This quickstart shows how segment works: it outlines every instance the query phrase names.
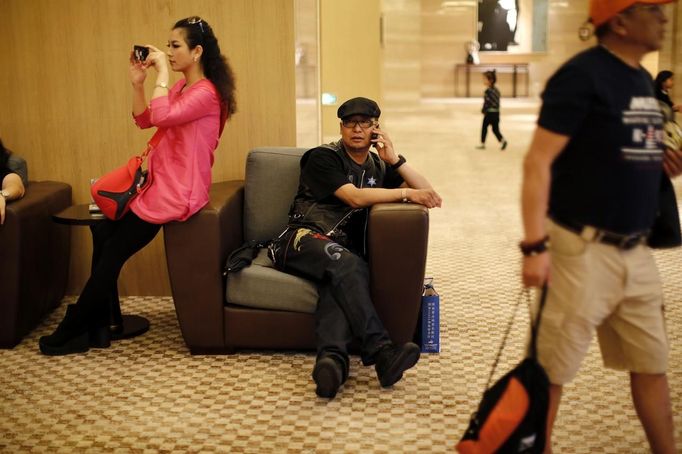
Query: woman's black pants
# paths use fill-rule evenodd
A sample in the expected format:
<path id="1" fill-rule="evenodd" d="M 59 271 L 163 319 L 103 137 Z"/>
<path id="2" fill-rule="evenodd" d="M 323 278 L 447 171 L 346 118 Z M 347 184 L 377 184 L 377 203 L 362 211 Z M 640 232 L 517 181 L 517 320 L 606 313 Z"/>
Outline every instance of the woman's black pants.
<path id="1" fill-rule="evenodd" d="M 111 298 L 118 298 L 117 281 L 122 267 L 129 258 L 153 240 L 162 225 L 149 223 L 141 219 L 130 210 L 124 217 L 117 221 L 106 220 L 92 226 L 93 244 L 93 251 L 91 269 L 91 273 L 76 304 L 87 315 L 91 325 L 103 326 L 109 324 Z"/>

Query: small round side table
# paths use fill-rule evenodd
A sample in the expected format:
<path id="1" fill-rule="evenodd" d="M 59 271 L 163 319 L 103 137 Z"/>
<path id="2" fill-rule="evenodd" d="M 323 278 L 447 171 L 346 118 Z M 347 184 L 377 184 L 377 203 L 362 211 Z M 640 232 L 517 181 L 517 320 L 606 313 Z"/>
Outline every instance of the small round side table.
<path id="1" fill-rule="evenodd" d="M 149 320 L 139 315 L 125 315 L 121 314 L 120 303 L 117 289 L 112 293 L 108 297 L 111 313 L 110 323 L 111 339 L 115 340 L 131 338 L 143 334 L 149 330 L 150 324 Z M 92 213 L 89 209 L 89 204 L 80 204 L 71 206 L 60 212 L 52 216 L 54 221 L 60 224 L 76 226 L 89 226 L 94 239 L 94 229 L 97 224 L 105 220 L 104 216 L 100 213 Z"/>

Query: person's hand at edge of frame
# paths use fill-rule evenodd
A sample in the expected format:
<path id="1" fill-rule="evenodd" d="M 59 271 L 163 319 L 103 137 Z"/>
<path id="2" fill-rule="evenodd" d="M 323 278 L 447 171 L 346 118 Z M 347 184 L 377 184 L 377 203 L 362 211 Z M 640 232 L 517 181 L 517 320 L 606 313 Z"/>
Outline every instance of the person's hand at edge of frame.
<path id="1" fill-rule="evenodd" d="M 666 174 L 669 178 L 673 178 L 679 176 L 682 172 L 682 149 L 677 150 L 673 150 L 667 147 L 664 152 L 663 161 L 663 168 Z"/>

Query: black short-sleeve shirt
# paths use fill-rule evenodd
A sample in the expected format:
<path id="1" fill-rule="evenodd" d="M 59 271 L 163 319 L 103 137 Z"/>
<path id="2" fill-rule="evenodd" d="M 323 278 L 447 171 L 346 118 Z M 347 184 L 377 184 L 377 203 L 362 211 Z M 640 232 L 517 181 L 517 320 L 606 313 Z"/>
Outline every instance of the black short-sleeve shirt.
<path id="1" fill-rule="evenodd" d="M 316 201 L 323 204 L 348 206 L 343 201 L 337 198 L 334 194 L 341 186 L 350 183 L 359 188 L 396 188 L 401 186 L 404 180 L 390 165 L 382 165 L 379 156 L 371 151 L 366 161 L 361 165 L 356 163 L 350 158 L 344 163 L 343 158 L 335 151 L 325 147 L 319 147 L 310 151 L 301 172 L 301 180 L 310 190 Z M 357 251 L 362 250 L 361 246 L 367 217 L 367 209 L 357 210 L 341 228 L 348 238 L 348 247 Z"/>
<path id="2" fill-rule="evenodd" d="M 539 126 L 556 133 L 571 137 L 568 144 L 553 163 L 549 207 L 549 215 L 559 221 L 563 220 L 590 225 L 624 234 L 649 230 L 655 217 L 662 166 L 663 117 L 655 97 L 651 76 L 642 68 L 636 69 L 629 66 L 602 46 L 597 46 L 577 55 L 562 66 L 548 81 L 538 122 Z"/>
<path id="3" fill-rule="evenodd" d="M 317 201 L 346 204 L 333 195 L 335 191 L 345 184 L 351 183 L 360 188 L 398 188 L 403 182 L 402 178 L 390 165 L 385 165 L 385 175 L 381 171 L 380 159 L 376 153 L 370 152 L 369 157 L 362 166 L 351 160 L 350 169 L 346 169 L 341 157 L 335 151 L 320 147 L 312 150 L 302 170 L 302 178 L 304 182 L 311 190 Z"/>

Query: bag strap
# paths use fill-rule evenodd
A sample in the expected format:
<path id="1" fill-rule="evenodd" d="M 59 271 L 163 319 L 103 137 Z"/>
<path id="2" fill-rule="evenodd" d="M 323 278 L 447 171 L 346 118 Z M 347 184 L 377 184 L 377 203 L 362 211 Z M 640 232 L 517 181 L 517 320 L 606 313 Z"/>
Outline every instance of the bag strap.
<path id="1" fill-rule="evenodd" d="M 531 331 L 530 354 L 531 358 L 537 359 L 537 338 L 539 330 L 541 319 L 541 315 L 543 311 L 546 301 L 547 293 L 547 284 L 545 283 L 542 288 L 538 313 L 533 324 L 532 315 L 530 313 L 531 323 Z M 529 308 L 530 310 L 530 303 Z"/>
<path id="2" fill-rule="evenodd" d="M 489 387 L 495 372 L 502 352 L 505 346 L 522 299 L 524 295 L 529 308 L 530 309 L 530 289 L 522 289 L 519 294 L 511 317 L 494 361 L 492 369 L 485 387 L 486 391 Z M 542 312 L 544 308 L 547 291 L 547 284 L 544 284 L 541 291 L 540 306 L 534 323 L 531 315 L 531 329 L 530 356 L 532 358 L 536 358 L 537 352 L 536 344 L 538 331 Z"/>
<path id="3" fill-rule="evenodd" d="M 140 157 L 144 160 L 151 150 L 157 147 L 161 140 L 165 134 L 167 128 L 158 128 L 155 133 L 148 142 L 147 146 L 143 152 Z"/>

